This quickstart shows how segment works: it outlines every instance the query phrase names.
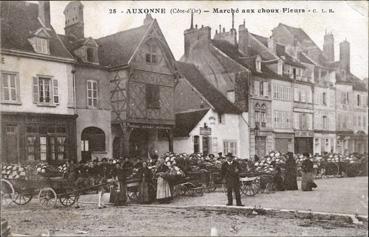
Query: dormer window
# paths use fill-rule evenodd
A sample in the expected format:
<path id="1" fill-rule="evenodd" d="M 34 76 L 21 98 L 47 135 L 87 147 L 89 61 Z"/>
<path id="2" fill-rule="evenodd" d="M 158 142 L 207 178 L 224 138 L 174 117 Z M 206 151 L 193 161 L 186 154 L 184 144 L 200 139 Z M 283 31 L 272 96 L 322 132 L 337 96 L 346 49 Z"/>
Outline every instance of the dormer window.
<path id="1" fill-rule="evenodd" d="M 34 37 L 33 40 L 33 47 L 35 52 L 38 53 L 45 54 L 49 54 L 49 44 L 48 39 L 36 37 Z"/>
<path id="2" fill-rule="evenodd" d="M 95 61 L 94 56 L 94 49 L 92 48 L 87 48 L 87 61 L 89 62 L 93 62 Z"/>
<path id="3" fill-rule="evenodd" d="M 257 56 L 255 62 L 256 71 L 259 72 L 261 72 L 261 60 L 260 56 Z"/>

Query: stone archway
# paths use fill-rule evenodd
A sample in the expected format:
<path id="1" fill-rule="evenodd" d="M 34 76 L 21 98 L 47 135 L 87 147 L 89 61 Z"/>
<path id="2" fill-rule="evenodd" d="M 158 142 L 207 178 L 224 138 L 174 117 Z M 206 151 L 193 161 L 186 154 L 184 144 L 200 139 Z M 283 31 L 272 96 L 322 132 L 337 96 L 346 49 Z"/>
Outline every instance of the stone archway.
<path id="1" fill-rule="evenodd" d="M 87 161 L 91 160 L 91 153 L 94 152 L 103 152 L 106 150 L 105 143 L 105 134 L 103 130 L 99 128 L 95 127 L 88 127 L 84 129 L 83 130 L 81 136 L 81 153 L 82 161 L 86 162 Z"/>

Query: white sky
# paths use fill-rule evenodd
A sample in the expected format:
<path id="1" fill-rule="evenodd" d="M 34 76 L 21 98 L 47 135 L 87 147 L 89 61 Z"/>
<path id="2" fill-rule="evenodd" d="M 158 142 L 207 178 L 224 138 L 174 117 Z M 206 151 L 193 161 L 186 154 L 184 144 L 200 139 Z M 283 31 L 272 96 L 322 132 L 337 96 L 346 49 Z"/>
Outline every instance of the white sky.
<path id="1" fill-rule="evenodd" d="M 129 15 L 119 12 L 131 8 L 166 8 L 166 14 L 152 14 L 157 20 L 176 59 L 180 58 L 183 54 L 184 42 L 183 32 L 190 26 L 190 14 L 169 14 L 171 8 L 187 9 L 192 8 L 206 10 L 210 10 L 210 13 L 194 14 L 194 23 L 201 27 L 201 25 L 212 27 L 212 37 L 220 24 L 228 30 L 231 26 L 231 14 L 218 14 L 212 13 L 213 7 L 224 8 L 254 9 L 265 8 L 293 8 L 316 9 L 320 12 L 323 9 L 333 9 L 335 13 L 325 14 L 321 13 L 279 14 L 243 13 L 235 14 L 235 29 L 245 18 L 246 26 L 250 32 L 270 37 L 271 30 L 280 23 L 302 28 L 314 41 L 322 49 L 324 33 L 326 29 L 334 34 L 335 40 L 335 59 L 339 59 L 339 51 L 338 44 L 346 38 L 351 43 L 351 69 L 353 73 L 361 78 L 368 77 L 368 3 L 364 1 L 329 1 L 325 2 L 289 1 L 226 1 L 222 2 L 194 1 L 173 1 L 169 2 L 159 1 L 134 2 L 126 1 L 82 1 L 84 8 L 85 35 L 97 38 L 141 25 L 145 16 L 144 14 Z M 62 1 L 51 1 L 51 22 L 58 33 L 64 33 L 64 20 L 63 10 L 68 2 Z M 109 9 L 117 8 L 118 14 L 109 14 Z"/>

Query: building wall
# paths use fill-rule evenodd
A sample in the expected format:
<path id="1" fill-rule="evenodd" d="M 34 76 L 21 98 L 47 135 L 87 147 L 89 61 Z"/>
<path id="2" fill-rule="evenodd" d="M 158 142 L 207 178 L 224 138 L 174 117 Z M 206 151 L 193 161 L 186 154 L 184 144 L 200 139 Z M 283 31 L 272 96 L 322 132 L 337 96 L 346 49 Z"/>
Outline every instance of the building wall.
<path id="1" fill-rule="evenodd" d="M 61 114 L 74 114 L 74 109 L 68 106 L 73 105 L 73 96 L 71 88 L 73 87 L 72 80 L 72 66 L 71 64 L 47 61 L 36 59 L 19 57 L 13 56 L 3 55 L 5 63 L 2 64 L 1 71 L 15 72 L 18 76 L 19 80 L 20 104 L 1 104 L 1 110 L 5 112 L 27 112 L 38 113 Z M 35 76 L 40 75 L 50 76 L 54 79 L 58 80 L 59 105 L 43 106 L 38 105 L 33 102 L 33 77 L 37 77 Z"/>
<path id="2" fill-rule="evenodd" d="M 210 141 L 211 145 L 210 153 L 216 154 L 220 152 L 224 153 L 224 141 L 233 141 L 237 142 L 237 152 L 236 156 L 242 158 L 249 158 L 248 150 L 248 141 L 246 141 L 248 138 L 248 128 L 247 124 L 240 115 L 234 114 L 225 114 L 223 120 L 225 123 L 220 124 L 217 119 L 210 119 L 211 117 L 218 118 L 218 114 L 214 110 L 210 109 L 207 114 L 203 117 L 194 129 L 190 132 L 189 137 L 174 137 L 174 151 L 177 153 L 185 152 L 188 153 L 194 153 L 193 138 L 195 136 L 199 136 L 200 146 L 200 152 L 203 153 L 202 135 L 200 135 L 200 127 L 204 127 L 203 126 L 205 122 L 211 129 Z M 247 117 L 247 114 L 243 115 Z"/>

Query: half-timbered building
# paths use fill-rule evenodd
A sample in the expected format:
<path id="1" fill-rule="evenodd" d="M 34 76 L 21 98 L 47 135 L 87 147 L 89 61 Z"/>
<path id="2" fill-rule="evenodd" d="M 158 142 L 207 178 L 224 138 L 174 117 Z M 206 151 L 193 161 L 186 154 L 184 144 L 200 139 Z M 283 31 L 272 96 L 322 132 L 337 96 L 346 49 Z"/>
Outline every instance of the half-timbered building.
<path id="1" fill-rule="evenodd" d="M 113 141 L 113 157 L 129 156 L 134 157 L 147 157 L 148 154 L 158 149 L 158 139 L 167 141 L 168 145 L 167 149 L 159 152 L 164 152 L 173 149 L 172 132 L 175 123 L 175 119 L 173 107 L 174 95 L 174 90 L 177 78 L 175 64 L 175 60 L 156 20 L 151 17 L 151 15 L 147 15 L 142 26 L 123 31 L 101 38 L 97 40 L 100 65 L 107 67 L 109 71 L 112 133 Z"/>

